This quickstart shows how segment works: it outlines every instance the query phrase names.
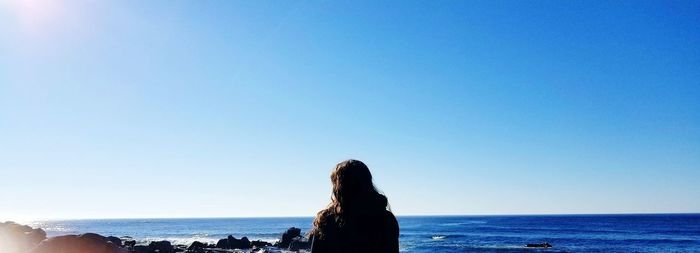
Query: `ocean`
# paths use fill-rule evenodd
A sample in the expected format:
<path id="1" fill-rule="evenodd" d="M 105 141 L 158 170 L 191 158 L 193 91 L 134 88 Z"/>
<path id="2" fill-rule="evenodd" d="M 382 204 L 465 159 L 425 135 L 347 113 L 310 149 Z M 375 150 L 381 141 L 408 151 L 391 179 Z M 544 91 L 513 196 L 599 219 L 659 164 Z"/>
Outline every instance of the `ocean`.
<path id="1" fill-rule="evenodd" d="M 700 252 L 700 214 L 642 214 L 638 215 L 541 215 L 511 216 L 399 216 L 400 231 L 400 247 L 402 252 L 621 252 Z M 181 219 L 126 219 L 37 221 L 30 224 L 34 227 L 42 227 L 51 236 L 91 232 L 107 235 L 132 237 L 138 241 L 167 240 L 180 244 L 187 244 L 195 240 L 213 242 L 230 234 L 238 238 L 245 236 L 252 240 L 260 239 L 273 242 L 289 227 L 300 227 L 303 233 L 310 229 L 312 217 L 301 218 L 203 218 Z M 549 249 L 528 249 L 523 246 L 528 243 L 540 243 L 547 242 L 554 246 Z"/>

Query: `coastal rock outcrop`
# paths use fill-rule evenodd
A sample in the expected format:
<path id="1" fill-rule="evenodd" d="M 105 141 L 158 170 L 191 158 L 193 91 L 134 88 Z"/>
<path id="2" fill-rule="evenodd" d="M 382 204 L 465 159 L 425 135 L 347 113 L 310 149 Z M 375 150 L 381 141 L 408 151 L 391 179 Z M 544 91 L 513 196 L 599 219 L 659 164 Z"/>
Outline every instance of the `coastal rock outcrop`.
<path id="1" fill-rule="evenodd" d="M 106 239 L 107 241 L 111 242 L 115 245 L 119 247 L 123 247 L 122 240 L 120 238 L 113 236 L 107 236 Z"/>
<path id="2" fill-rule="evenodd" d="M 251 241 L 251 247 L 258 248 L 262 248 L 270 246 L 272 246 L 272 244 L 268 242 L 260 240 L 254 240 L 256 241 Z"/>
<path id="3" fill-rule="evenodd" d="M 36 229 L 26 225 L 22 225 L 9 221 L 7 222 L 0 222 L 0 252 L 7 253 L 23 253 L 33 248 L 46 238 L 46 234 L 44 230 L 38 228 Z"/>
<path id="4" fill-rule="evenodd" d="M 110 253 L 128 253 L 125 249 L 119 247 L 105 237 L 94 233 L 85 233 L 87 234 L 75 235 L 69 235 L 53 237 L 45 240 L 40 243 L 33 249 L 28 252 L 30 253 Z"/>
<path id="5" fill-rule="evenodd" d="M 134 240 L 125 240 L 123 243 L 125 247 L 129 248 L 130 247 L 134 247 L 136 245 L 136 241 Z"/>
<path id="6" fill-rule="evenodd" d="M 205 252 L 204 248 L 208 246 L 204 243 L 197 241 L 193 241 L 187 248 L 187 252 L 194 253 L 203 253 Z"/>
<path id="7" fill-rule="evenodd" d="M 293 239 L 301 236 L 301 229 L 294 227 L 292 227 L 286 230 L 282 235 L 280 241 L 278 241 L 275 245 L 275 247 L 284 248 L 288 248 Z"/>
<path id="8" fill-rule="evenodd" d="M 135 253 L 152 253 L 151 249 L 146 245 L 136 245 L 131 248 L 130 252 Z"/>
<path id="9" fill-rule="evenodd" d="M 179 253 L 221 253 L 238 252 L 242 251 L 259 253 L 264 252 L 282 252 L 286 250 L 296 251 L 309 249 L 311 245 L 308 238 L 303 236 L 300 229 L 293 227 L 286 230 L 275 244 L 260 240 L 251 241 L 246 237 L 238 239 L 230 235 L 226 238 L 219 240 L 216 244 L 212 244 L 196 241 L 189 245 L 173 244 L 169 241 L 152 241 L 137 245 L 137 241 L 128 236 L 117 237 L 113 236 L 104 236 L 93 233 L 88 233 L 76 235 L 66 235 L 51 237 L 47 239 L 45 231 L 41 229 L 35 229 L 29 226 L 21 225 L 11 222 L 0 223 L 0 253 Z"/>
<path id="10" fill-rule="evenodd" d="M 291 251 L 298 251 L 304 249 L 309 249 L 311 248 L 311 244 L 310 242 L 307 238 L 301 237 L 296 238 L 292 239 L 292 241 L 289 245 L 287 249 Z"/>
<path id="11" fill-rule="evenodd" d="M 167 253 L 175 253 L 174 248 L 172 244 L 168 241 L 155 241 L 149 243 L 148 248 L 152 251 L 150 252 Z"/>
<path id="12" fill-rule="evenodd" d="M 175 246 L 173 245 L 168 241 L 153 241 L 146 245 L 137 245 L 130 247 L 130 252 L 137 253 L 172 253 L 176 252 Z"/>
<path id="13" fill-rule="evenodd" d="M 230 234 L 227 238 L 219 240 L 216 245 L 217 248 L 228 249 L 248 249 L 252 246 L 248 238 L 246 237 L 240 238 L 242 239 L 237 239 L 231 235 Z"/>
<path id="14" fill-rule="evenodd" d="M 291 227 L 286 231 L 282 234 L 281 238 L 274 246 L 279 248 L 291 250 L 296 251 L 303 249 L 309 249 L 311 245 L 309 239 L 301 235 L 301 229 L 295 227 Z"/>

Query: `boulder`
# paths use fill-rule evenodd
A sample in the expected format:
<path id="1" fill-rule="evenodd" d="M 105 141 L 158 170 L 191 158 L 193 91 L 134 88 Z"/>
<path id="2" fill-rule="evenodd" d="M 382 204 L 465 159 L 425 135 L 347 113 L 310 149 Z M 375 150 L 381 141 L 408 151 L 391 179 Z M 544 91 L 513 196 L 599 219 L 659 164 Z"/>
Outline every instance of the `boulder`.
<path id="1" fill-rule="evenodd" d="M 287 249 L 291 251 L 298 251 L 304 249 L 309 249 L 311 248 L 311 244 L 309 240 L 305 238 L 300 236 L 293 239 L 292 240 L 289 245 Z"/>
<path id="2" fill-rule="evenodd" d="M 251 248 L 251 244 L 250 240 L 246 237 L 242 237 L 238 244 L 239 244 L 240 247 L 236 247 L 236 248 L 243 249 L 247 249 Z"/>
<path id="3" fill-rule="evenodd" d="M 205 252 L 204 248 L 208 247 L 207 246 L 206 244 L 198 241 L 194 241 L 194 242 L 190 244 L 187 248 L 187 252 L 190 253 L 203 253 Z"/>
<path id="4" fill-rule="evenodd" d="M 251 241 L 250 244 L 252 247 L 259 248 L 263 248 L 268 246 L 272 246 L 272 244 L 268 242 L 260 240 L 254 240 L 256 241 Z"/>
<path id="5" fill-rule="evenodd" d="M 168 241 L 152 241 L 148 246 L 148 248 L 152 251 L 150 252 L 167 253 L 175 253 L 174 248 L 172 244 Z"/>
<path id="6" fill-rule="evenodd" d="M 133 248 L 131 252 L 136 253 L 152 253 L 152 250 L 148 247 L 150 246 L 142 245 L 135 245 L 137 246 L 133 246 Z"/>
<path id="7" fill-rule="evenodd" d="M 136 246 L 136 241 L 134 240 L 127 240 L 123 242 L 124 246 L 127 247 L 132 247 Z"/>
<path id="8" fill-rule="evenodd" d="M 108 236 L 107 238 L 106 236 L 106 240 L 111 242 L 115 245 L 119 247 L 122 247 L 122 240 L 120 238 L 112 236 Z"/>
<path id="9" fill-rule="evenodd" d="M 288 248 L 292 241 L 296 238 L 301 237 L 301 229 L 294 227 L 292 227 L 283 233 L 281 239 L 275 245 L 276 247 L 281 248 Z"/>
<path id="10" fill-rule="evenodd" d="M 33 248 L 41 242 L 46 239 L 46 235 L 45 231 L 39 228 L 35 229 L 29 226 L 23 225 L 7 221 L 9 222 L 0 222 L 0 252 L 5 253 L 24 253 Z"/>
<path id="11" fill-rule="evenodd" d="M 241 239 L 237 239 L 231 235 L 230 234 L 227 238 L 219 240 L 216 245 L 216 248 L 229 249 L 247 249 L 251 247 L 250 242 L 248 238 L 244 237 Z"/>
<path id="12" fill-rule="evenodd" d="M 75 235 L 69 235 L 53 237 L 43 241 L 28 253 L 106 253 L 127 253 L 127 251 L 114 244 L 105 237 L 94 233 L 85 233 L 87 234 Z"/>

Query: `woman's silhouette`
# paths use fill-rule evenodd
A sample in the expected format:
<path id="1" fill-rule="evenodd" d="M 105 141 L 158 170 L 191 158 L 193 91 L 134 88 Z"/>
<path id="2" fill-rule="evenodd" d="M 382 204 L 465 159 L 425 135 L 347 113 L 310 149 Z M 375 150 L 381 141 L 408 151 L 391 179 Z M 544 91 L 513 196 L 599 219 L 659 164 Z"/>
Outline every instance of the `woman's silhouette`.
<path id="1" fill-rule="evenodd" d="M 399 227 L 396 219 L 389 209 L 388 200 L 383 194 L 379 193 L 373 184 L 371 174 L 368 168 L 363 162 L 356 160 L 347 160 L 338 164 L 330 176 L 333 185 L 331 201 L 327 208 L 320 211 L 314 221 L 314 228 L 312 232 L 312 253 L 320 253 L 331 252 L 335 253 L 348 252 L 386 252 L 394 253 L 399 252 L 398 245 Z"/>

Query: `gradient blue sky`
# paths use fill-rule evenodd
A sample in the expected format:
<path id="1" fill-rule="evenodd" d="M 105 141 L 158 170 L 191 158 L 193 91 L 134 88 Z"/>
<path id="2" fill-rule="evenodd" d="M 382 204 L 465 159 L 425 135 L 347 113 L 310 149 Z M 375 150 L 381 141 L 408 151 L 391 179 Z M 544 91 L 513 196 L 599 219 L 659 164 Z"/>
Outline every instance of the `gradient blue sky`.
<path id="1" fill-rule="evenodd" d="M 135 217 L 312 216 L 329 201 L 329 174 L 336 162 L 350 157 L 364 160 L 374 172 L 376 185 L 386 193 L 396 214 L 486 214 L 700 212 L 700 3 L 696 1 L 407 1 L 385 2 L 332 1 L 0 1 L 0 6 L 0 219 Z"/>

